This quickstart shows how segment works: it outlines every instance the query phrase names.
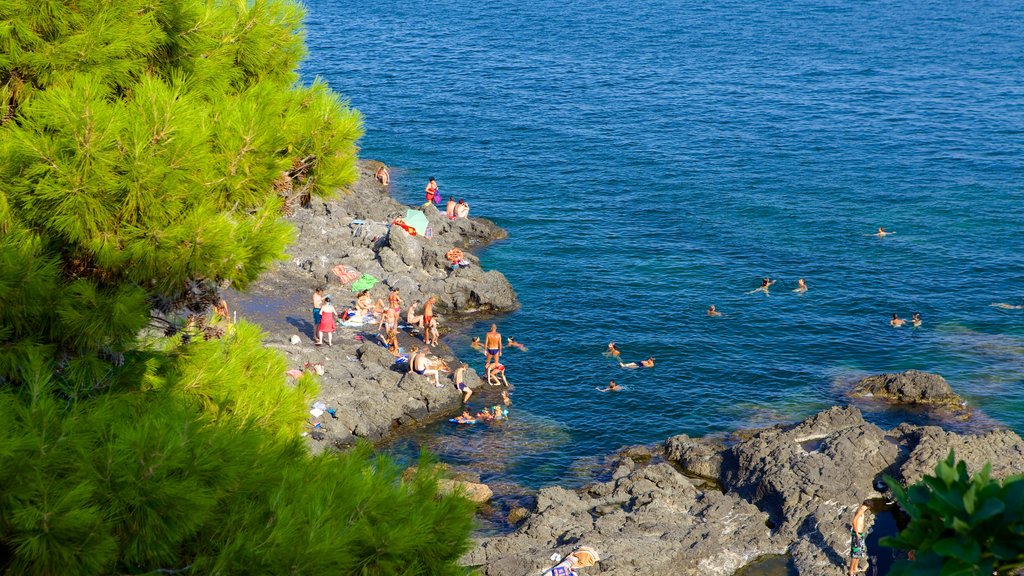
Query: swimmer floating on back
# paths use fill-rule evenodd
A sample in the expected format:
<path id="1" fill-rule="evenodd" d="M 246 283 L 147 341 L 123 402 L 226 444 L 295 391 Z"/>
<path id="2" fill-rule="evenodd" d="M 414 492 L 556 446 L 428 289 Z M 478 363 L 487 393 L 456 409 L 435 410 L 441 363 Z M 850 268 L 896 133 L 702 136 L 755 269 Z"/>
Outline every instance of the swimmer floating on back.
<path id="1" fill-rule="evenodd" d="M 877 237 L 882 238 L 888 235 L 894 234 L 897 232 L 893 231 L 886 231 L 883 227 L 879 227 L 876 233 L 871 235 Z"/>
<path id="2" fill-rule="evenodd" d="M 653 357 L 648 358 L 648 359 L 637 362 L 624 363 L 620 362 L 619 364 L 621 368 L 629 368 L 633 369 L 642 368 L 653 368 L 655 363 L 655 358 Z"/>

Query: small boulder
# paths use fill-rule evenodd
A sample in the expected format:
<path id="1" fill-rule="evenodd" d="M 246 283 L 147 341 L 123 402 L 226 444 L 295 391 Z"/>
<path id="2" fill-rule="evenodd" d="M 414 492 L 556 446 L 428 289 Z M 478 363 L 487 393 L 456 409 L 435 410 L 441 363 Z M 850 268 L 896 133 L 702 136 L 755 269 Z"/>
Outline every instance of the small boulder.
<path id="1" fill-rule="evenodd" d="M 951 388 L 947 381 L 941 375 L 914 370 L 909 370 L 904 372 L 872 376 L 862 379 L 854 388 L 851 394 L 855 396 L 872 396 L 897 404 L 913 404 L 935 406 L 958 410 L 964 409 L 964 402 Z"/>
<path id="2" fill-rule="evenodd" d="M 525 519 L 529 516 L 529 510 L 523 507 L 516 507 L 508 512 L 507 520 L 511 524 L 517 524 Z"/>
<path id="3" fill-rule="evenodd" d="M 301 340 L 300 336 L 296 335 L 292 335 L 289 340 L 291 344 L 296 345 L 300 344 Z"/>
<path id="4" fill-rule="evenodd" d="M 469 500 L 476 503 L 484 503 L 490 500 L 494 493 L 486 484 L 461 481 L 457 480 L 442 479 L 438 481 L 439 494 L 449 494 L 458 490 Z"/>

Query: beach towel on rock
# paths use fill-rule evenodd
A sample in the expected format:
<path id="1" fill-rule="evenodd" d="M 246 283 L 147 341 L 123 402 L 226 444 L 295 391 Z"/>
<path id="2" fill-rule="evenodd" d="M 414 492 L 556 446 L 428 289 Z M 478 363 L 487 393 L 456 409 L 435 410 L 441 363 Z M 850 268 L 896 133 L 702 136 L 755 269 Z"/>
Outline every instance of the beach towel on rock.
<path id="1" fill-rule="evenodd" d="M 355 281 L 361 277 L 361 273 L 352 268 L 342 264 L 339 264 L 332 268 L 332 272 L 337 276 L 342 284 L 348 284 Z"/>
<path id="2" fill-rule="evenodd" d="M 352 283 L 351 290 L 354 292 L 359 292 L 371 289 L 380 279 L 368 274 L 364 274 Z"/>

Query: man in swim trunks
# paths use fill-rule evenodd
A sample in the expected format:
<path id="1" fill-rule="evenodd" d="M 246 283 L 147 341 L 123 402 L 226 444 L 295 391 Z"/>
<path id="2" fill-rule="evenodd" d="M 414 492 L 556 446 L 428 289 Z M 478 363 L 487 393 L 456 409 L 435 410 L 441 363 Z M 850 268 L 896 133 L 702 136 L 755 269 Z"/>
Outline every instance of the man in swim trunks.
<path id="1" fill-rule="evenodd" d="M 853 518 L 851 528 L 851 550 L 850 554 L 851 558 L 848 574 L 852 576 L 857 572 L 858 564 L 867 557 L 867 553 L 865 539 L 865 515 L 868 510 L 868 506 L 862 503 L 857 509 Z"/>
<path id="2" fill-rule="evenodd" d="M 422 321 L 423 322 L 422 326 L 429 328 L 424 331 L 424 342 L 430 345 L 431 339 L 430 329 L 433 318 L 434 320 L 433 311 L 433 307 L 437 299 L 435 296 L 431 296 L 427 300 L 424 305 Z"/>
<path id="3" fill-rule="evenodd" d="M 429 377 L 433 376 L 435 386 L 440 387 L 444 386 L 439 381 L 439 373 L 443 365 L 436 367 L 428 360 L 427 355 L 425 351 L 417 351 L 412 356 L 410 362 L 410 367 L 414 373 Z"/>
<path id="4" fill-rule="evenodd" d="M 492 361 L 497 364 L 501 354 L 503 343 L 501 334 L 497 332 L 496 324 L 492 324 L 490 331 L 486 334 L 485 343 L 485 370 L 489 367 Z"/>
<path id="5" fill-rule="evenodd" d="M 387 338 L 389 339 L 393 338 L 397 339 L 398 324 L 399 318 L 398 311 L 394 308 L 387 308 L 382 315 L 378 325 L 378 333 L 383 326 Z"/>
<path id="6" fill-rule="evenodd" d="M 653 357 L 648 358 L 648 359 L 637 362 L 624 363 L 620 362 L 620 367 L 625 368 L 630 368 L 634 369 L 641 368 L 653 368 L 655 363 L 655 358 Z"/>
<path id="7" fill-rule="evenodd" d="M 446 215 L 449 220 L 455 219 L 455 211 L 456 203 L 454 197 L 450 196 L 447 203 L 446 208 Z"/>
<path id="8" fill-rule="evenodd" d="M 313 330 L 314 338 L 316 338 L 320 329 L 321 317 L 321 310 L 323 302 L 322 288 L 318 287 L 315 290 L 312 296 L 312 302 Z"/>
<path id="9" fill-rule="evenodd" d="M 722 314 L 716 310 L 716 306 L 715 305 L 711 305 L 708 309 L 706 314 L 710 317 L 720 317 Z"/>
<path id="10" fill-rule="evenodd" d="M 454 372 L 453 377 L 456 388 L 463 394 L 462 401 L 465 405 L 473 394 L 473 390 L 466 385 L 464 381 L 464 377 L 465 373 L 468 368 L 467 364 L 461 364 Z"/>

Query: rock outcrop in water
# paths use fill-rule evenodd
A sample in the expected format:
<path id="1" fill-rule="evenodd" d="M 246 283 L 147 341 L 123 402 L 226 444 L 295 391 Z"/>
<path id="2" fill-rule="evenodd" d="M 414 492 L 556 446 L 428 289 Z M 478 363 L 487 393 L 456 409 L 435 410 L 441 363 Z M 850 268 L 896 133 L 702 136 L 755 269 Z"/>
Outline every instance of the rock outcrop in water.
<path id="1" fill-rule="evenodd" d="M 482 313 L 508 312 L 518 307 L 517 295 L 501 272 L 482 270 L 479 259 L 467 250 L 506 237 L 506 232 L 488 220 L 478 218 L 449 220 L 432 206 L 421 207 L 432 226 L 433 238 L 412 236 L 398 226 L 386 227 L 396 217 L 404 216 L 408 207 L 391 198 L 372 176 L 380 163 L 363 160 L 360 178 L 351 190 L 330 201 L 314 201 L 308 207 L 298 208 L 291 218 L 300 234 L 288 251 L 292 258 L 264 274 L 245 294 L 236 295 L 235 303 L 245 316 L 260 323 L 270 333 L 269 345 L 283 352 L 294 369 L 323 364 L 319 399 L 336 411 L 336 419 L 324 418 L 326 440 L 311 443 L 315 451 L 325 445 L 345 446 L 361 438 L 379 440 L 398 428 L 450 415 L 461 407 L 461 396 L 448 379 L 440 389 L 425 377 L 408 373 L 375 339 L 376 323 L 354 328 L 339 326 L 332 346 L 313 347 L 310 297 L 315 287 L 323 286 L 340 311 L 354 303 L 354 293 L 335 276 L 331 269 L 340 264 L 382 280 L 371 291 L 372 297 L 386 299 L 389 288 L 398 287 L 406 307 L 416 299 L 423 303 L 430 294 L 438 297 L 435 310 L 443 329 L 450 321 Z M 452 271 L 444 254 L 453 248 L 465 249 L 470 266 Z M 443 344 L 429 351 L 447 360 L 452 369 L 458 361 Z M 426 344 L 400 332 L 400 344 L 405 350 Z M 483 383 L 471 368 L 466 375 L 466 384 L 477 390 Z"/>
<path id="2" fill-rule="evenodd" d="M 972 471 L 991 461 L 995 477 L 1024 472 L 1024 440 L 1006 429 L 981 435 L 959 435 L 929 426 L 902 425 L 888 432 L 864 421 L 858 409 L 848 407 L 826 410 L 797 424 L 758 430 L 735 443 L 678 436 L 666 441 L 662 455 L 679 468 L 656 458 L 642 466 L 625 456 L 618 462 L 610 480 L 575 491 L 547 487 L 540 492 L 535 509 L 510 536 L 484 539 L 463 559 L 467 565 L 480 565 L 485 576 L 532 573 L 544 566 L 548 554 L 580 542 L 602 551 L 602 563 L 586 573 L 629 576 L 640 573 L 657 576 L 728 575 L 759 557 L 770 554 L 790 554 L 792 568 L 804 576 L 843 576 L 850 543 L 849 524 L 854 510 L 861 501 L 885 497 L 881 478 L 886 473 L 904 482 L 915 482 L 953 449 Z M 715 479 L 725 493 L 689 479 L 687 474 Z"/>
<path id="3" fill-rule="evenodd" d="M 855 396 L 871 396 L 896 404 L 924 405 L 956 411 L 964 410 L 964 402 L 952 389 L 948 383 L 941 375 L 914 370 L 898 373 L 890 373 L 872 376 L 862 379 L 854 388 L 851 394 Z"/>

